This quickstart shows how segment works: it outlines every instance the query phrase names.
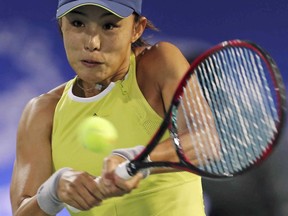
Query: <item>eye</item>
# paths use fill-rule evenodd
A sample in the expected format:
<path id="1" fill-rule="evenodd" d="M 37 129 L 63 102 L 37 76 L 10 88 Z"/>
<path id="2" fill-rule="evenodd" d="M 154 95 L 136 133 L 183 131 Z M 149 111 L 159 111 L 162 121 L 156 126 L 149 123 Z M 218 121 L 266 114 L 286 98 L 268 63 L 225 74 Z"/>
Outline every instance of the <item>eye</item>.
<path id="1" fill-rule="evenodd" d="M 71 25 L 75 27 L 84 27 L 84 23 L 78 20 L 73 20 L 75 21 L 71 21 Z"/>
<path id="2" fill-rule="evenodd" d="M 106 30 L 114 30 L 112 29 L 119 27 L 115 24 L 111 23 L 106 23 L 108 24 L 103 25 L 103 29 Z"/>

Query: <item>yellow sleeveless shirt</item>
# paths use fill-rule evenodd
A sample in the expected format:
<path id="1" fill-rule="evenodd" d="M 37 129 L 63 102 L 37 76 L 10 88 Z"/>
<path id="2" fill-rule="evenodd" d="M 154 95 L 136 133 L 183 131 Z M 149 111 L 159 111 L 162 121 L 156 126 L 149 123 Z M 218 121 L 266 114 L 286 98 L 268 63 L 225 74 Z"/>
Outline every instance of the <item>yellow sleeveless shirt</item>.
<path id="1" fill-rule="evenodd" d="M 119 141 L 115 148 L 126 148 L 138 145 L 146 145 L 162 122 L 162 118 L 153 110 L 145 99 L 137 83 L 136 76 L 136 63 L 135 56 L 131 54 L 130 63 L 130 68 L 124 80 L 120 80 L 111 84 L 102 92 L 94 97 L 86 98 L 81 98 L 73 95 L 72 88 L 76 78 L 68 81 L 62 96 L 55 109 L 52 138 L 52 153 L 54 169 L 57 170 L 63 167 L 71 167 L 76 170 L 83 170 L 93 175 L 97 176 L 101 175 L 102 164 L 103 160 L 106 155 L 96 154 L 86 149 L 77 141 L 76 132 L 78 126 L 85 118 L 96 115 L 107 119 L 115 125 L 119 133 Z M 74 216 L 165 216 L 205 216 L 204 209 L 201 180 L 201 177 L 185 172 L 178 172 L 174 173 L 170 173 L 151 175 L 146 179 L 142 180 L 139 187 L 128 194 L 122 197 L 113 198 L 105 200 L 102 205 L 94 208 L 88 211 L 77 213 L 69 212 Z M 167 132 L 163 139 L 168 139 L 169 135 Z"/>

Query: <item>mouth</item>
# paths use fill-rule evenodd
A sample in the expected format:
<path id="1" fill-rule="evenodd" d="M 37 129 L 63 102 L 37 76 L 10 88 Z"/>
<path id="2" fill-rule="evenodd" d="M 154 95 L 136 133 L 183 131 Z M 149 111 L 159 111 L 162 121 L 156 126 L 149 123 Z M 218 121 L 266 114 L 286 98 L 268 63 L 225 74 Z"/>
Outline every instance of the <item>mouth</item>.
<path id="1" fill-rule="evenodd" d="M 85 60 L 81 60 L 81 62 L 84 66 L 89 67 L 89 68 L 98 66 L 104 63 L 102 62 L 97 61 L 86 59 Z"/>

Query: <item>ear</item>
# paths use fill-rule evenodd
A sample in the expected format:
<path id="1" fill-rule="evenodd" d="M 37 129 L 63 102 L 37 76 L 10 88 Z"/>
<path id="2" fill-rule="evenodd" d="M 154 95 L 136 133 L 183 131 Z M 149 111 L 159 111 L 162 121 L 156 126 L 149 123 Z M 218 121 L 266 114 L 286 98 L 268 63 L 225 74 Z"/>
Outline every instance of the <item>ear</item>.
<path id="1" fill-rule="evenodd" d="M 62 27 L 62 18 L 58 19 L 58 28 L 61 35 L 62 36 L 63 36 Z"/>
<path id="2" fill-rule="evenodd" d="M 140 17 L 140 18 L 134 25 L 134 27 L 132 39 L 132 43 L 136 42 L 142 35 L 146 27 L 147 23 L 147 19 L 144 17 Z"/>

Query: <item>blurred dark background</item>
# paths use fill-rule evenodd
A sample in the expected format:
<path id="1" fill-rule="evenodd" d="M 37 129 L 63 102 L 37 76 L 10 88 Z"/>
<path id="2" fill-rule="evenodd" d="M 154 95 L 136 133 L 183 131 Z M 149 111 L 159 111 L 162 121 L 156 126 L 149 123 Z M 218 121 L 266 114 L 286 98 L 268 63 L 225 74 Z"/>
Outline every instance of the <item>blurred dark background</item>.
<path id="1" fill-rule="evenodd" d="M 47 91 L 68 79 L 74 76 L 67 62 L 55 18 L 57 0 L 45 0 L 16 1 L 1 0 L 0 13 L 0 74 L 1 78 L 0 95 L 1 104 L 0 129 L 0 216 L 11 216 L 9 197 L 9 187 L 15 154 L 15 136 L 20 115 L 25 104 L 30 98 Z M 149 32 L 145 35 L 153 41 L 167 40 L 177 44 L 190 61 L 208 48 L 224 40 L 239 39 L 251 40 L 263 47 L 273 56 L 283 74 L 286 86 L 288 86 L 288 43 L 287 39 L 288 27 L 288 0 L 245 0 L 233 2 L 227 0 L 217 1 L 205 0 L 199 1 L 187 0 L 177 1 L 167 0 L 153 1 L 143 0 L 143 15 L 147 16 L 162 31 L 158 33 Z M 203 182 L 207 211 L 207 216 L 287 216 L 288 212 L 287 157 L 287 138 L 288 128 L 279 145 L 270 158 L 257 168 L 244 175 L 231 180 L 221 181 L 215 181 L 204 178 Z M 64 210 L 61 215 L 68 215 Z"/>

